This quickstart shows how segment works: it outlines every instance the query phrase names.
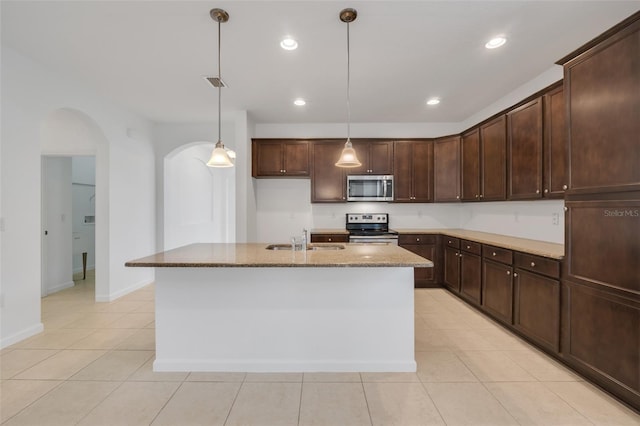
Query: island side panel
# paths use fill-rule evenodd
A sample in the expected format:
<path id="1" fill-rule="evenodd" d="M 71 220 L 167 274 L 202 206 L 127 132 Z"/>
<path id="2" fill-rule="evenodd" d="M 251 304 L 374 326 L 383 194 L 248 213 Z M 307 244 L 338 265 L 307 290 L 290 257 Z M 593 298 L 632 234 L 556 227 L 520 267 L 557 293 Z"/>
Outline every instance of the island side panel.
<path id="1" fill-rule="evenodd" d="M 416 370 L 414 351 L 414 308 L 413 267 L 356 268 L 156 268 L 156 350 L 155 371 L 325 372 L 412 372 Z"/>

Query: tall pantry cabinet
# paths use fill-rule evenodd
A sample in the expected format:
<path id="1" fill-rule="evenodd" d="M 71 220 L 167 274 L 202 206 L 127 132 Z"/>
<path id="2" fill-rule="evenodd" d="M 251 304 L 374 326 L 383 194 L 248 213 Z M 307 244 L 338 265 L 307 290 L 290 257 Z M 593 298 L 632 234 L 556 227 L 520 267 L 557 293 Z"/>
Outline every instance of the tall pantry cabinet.
<path id="1" fill-rule="evenodd" d="M 565 232 L 565 265 L 562 281 L 562 316 L 561 349 L 563 358 L 576 369 L 633 406 L 640 410 L 640 12 L 636 14 L 558 63 L 564 65 L 564 88 L 567 118 L 568 189 L 565 194 L 566 225 Z"/>

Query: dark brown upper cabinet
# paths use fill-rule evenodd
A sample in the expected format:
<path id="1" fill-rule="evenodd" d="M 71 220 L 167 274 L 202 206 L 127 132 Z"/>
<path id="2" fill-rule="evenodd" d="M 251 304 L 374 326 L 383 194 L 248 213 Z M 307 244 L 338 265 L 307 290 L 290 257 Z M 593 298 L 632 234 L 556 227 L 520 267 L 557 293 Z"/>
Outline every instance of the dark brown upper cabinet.
<path id="1" fill-rule="evenodd" d="M 260 140 L 254 139 L 252 142 L 252 176 L 257 178 L 264 177 L 309 177 L 310 173 L 310 145 L 308 141 L 292 140 Z"/>
<path id="2" fill-rule="evenodd" d="M 564 87 L 567 103 L 569 162 L 569 193 L 592 193 L 640 190 L 640 20 L 635 16 L 636 21 L 564 64 Z"/>
<path id="3" fill-rule="evenodd" d="M 501 115 L 493 120 L 480 126 L 481 156 L 481 190 L 480 199 L 484 201 L 498 201 L 506 199 L 506 145 L 505 116 Z"/>
<path id="4" fill-rule="evenodd" d="M 462 201 L 480 201 L 480 130 L 476 128 L 462 135 L 461 142 L 461 157 L 462 161 L 461 168 L 461 197 Z"/>
<path id="5" fill-rule="evenodd" d="M 349 175 L 375 174 L 389 175 L 393 174 L 393 168 L 394 154 L 392 141 L 370 141 L 362 140 L 360 141 L 352 141 L 353 146 L 356 151 L 356 155 L 362 164 L 360 167 L 347 169 L 346 173 Z"/>
<path id="6" fill-rule="evenodd" d="M 564 91 L 562 85 L 544 94 L 543 99 L 544 118 L 543 123 L 544 131 L 543 142 L 544 146 L 543 153 L 543 197 L 548 198 L 563 198 L 567 186 L 566 137 L 567 133 L 566 128 Z"/>
<path id="7" fill-rule="evenodd" d="M 423 203 L 433 201 L 432 191 L 433 185 L 433 141 L 396 141 L 393 148 L 394 154 L 394 201 L 399 202 L 416 202 Z"/>
<path id="8" fill-rule="evenodd" d="M 460 201 L 460 137 L 459 135 L 435 139 L 434 144 L 434 202 L 453 202 Z"/>
<path id="9" fill-rule="evenodd" d="M 542 188 L 543 168 L 543 132 L 542 121 L 543 105 L 542 98 L 537 98 L 508 112 L 507 117 L 508 157 L 509 168 L 508 185 L 508 198 L 512 200 L 531 199 L 541 198 L 543 194 Z"/>
<path id="10" fill-rule="evenodd" d="M 346 202 L 346 175 L 343 168 L 335 166 L 344 146 L 344 141 L 315 141 L 312 145 L 311 190 L 311 202 Z"/>
<path id="11" fill-rule="evenodd" d="M 506 116 L 502 115 L 462 135 L 462 142 L 461 155 L 462 159 L 461 176 L 461 187 L 462 191 L 461 200 L 466 201 L 497 201 L 506 199 Z"/>

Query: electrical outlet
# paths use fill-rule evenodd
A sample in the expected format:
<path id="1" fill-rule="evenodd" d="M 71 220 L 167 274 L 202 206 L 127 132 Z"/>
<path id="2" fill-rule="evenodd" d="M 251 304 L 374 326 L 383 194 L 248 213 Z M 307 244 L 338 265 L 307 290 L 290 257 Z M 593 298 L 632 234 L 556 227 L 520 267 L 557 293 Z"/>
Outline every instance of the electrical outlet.
<path id="1" fill-rule="evenodd" d="M 559 225 L 559 213 L 552 213 L 552 224 L 555 225 Z"/>

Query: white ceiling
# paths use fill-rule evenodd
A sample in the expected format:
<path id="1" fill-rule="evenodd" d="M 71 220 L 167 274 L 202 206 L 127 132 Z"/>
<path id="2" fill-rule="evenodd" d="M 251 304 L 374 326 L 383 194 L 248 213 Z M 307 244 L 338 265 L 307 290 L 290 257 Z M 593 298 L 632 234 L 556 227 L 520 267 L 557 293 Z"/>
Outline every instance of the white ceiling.
<path id="1" fill-rule="evenodd" d="M 222 25 L 222 76 L 229 87 L 223 89 L 222 106 L 224 113 L 245 108 L 258 123 L 346 122 L 346 25 L 337 18 L 341 8 L 355 7 L 359 16 L 351 26 L 351 122 L 460 122 L 553 66 L 555 61 L 640 9 L 640 1 L 270 1 L 1 1 L 1 43 L 95 90 L 98 94 L 156 122 L 202 122 L 215 120 L 217 113 L 217 91 L 201 78 L 217 74 L 217 24 L 209 17 L 209 9 L 220 6 L 230 14 L 230 20 Z M 504 34 L 509 39 L 505 47 L 491 51 L 484 48 L 484 43 L 495 34 Z M 298 39 L 299 49 L 285 52 L 278 43 L 287 34 Z M 424 102 L 433 95 L 443 99 L 438 107 L 427 107 Z M 296 97 L 306 98 L 307 106 L 300 108 L 291 104 Z"/>

